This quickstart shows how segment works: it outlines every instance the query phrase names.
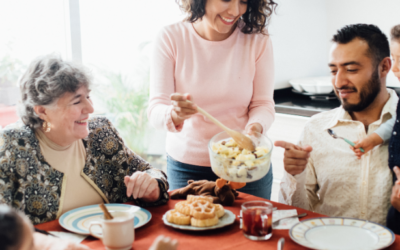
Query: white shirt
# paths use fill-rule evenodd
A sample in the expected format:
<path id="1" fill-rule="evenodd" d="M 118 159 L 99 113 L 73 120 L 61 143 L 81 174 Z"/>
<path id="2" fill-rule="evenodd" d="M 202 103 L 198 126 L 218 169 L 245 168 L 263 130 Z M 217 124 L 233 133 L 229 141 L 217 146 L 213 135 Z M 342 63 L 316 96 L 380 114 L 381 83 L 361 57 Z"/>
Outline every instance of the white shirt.
<path id="1" fill-rule="evenodd" d="M 368 126 L 368 134 L 362 122 L 352 120 L 351 116 L 341 107 L 313 116 L 306 125 L 300 139 L 299 145 L 309 145 L 313 148 L 305 171 L 299 175 L 293 176 L 285 172 L 281 184 L 279 198 L 280 202 L 330 216 L 349 217 L 370 220 L 385 225 L 387 212 L 390 206 L 390 199 L 392 184 L 392 175 L 388 165 L 388 143 L 377 146 L 359 160 L 346 142 L 340 139 L 334 139 L 328 134 L 327 129 L 332 129 L 337 135 L 353 141 L 362 139 L 372 133 L 384 122 L 395 116 L 398 99 L 395 91 L 388 89 L 390 97 L 383 109 L 379 120 L 372 123 Z"/>

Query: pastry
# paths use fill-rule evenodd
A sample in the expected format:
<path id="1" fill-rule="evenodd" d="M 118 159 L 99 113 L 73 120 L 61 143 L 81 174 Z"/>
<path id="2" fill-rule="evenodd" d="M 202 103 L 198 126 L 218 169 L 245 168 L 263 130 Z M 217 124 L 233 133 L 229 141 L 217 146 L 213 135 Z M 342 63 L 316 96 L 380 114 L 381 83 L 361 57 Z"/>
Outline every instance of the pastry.
<path id="1" fill-rule="evenodd" d="M 220 218 L 225 214 L 223 206 L 219 204 L 213 204 L 211 197 L 202 196 L 188 195 L 186 201 L 181 201 L 175 204 L 175 209 L 167 212 L 166 217 L 167 221 L 174 224 L 181 225 L 191 225 L 197 227 L 207 227 L 212 226 L 218 224 Z"/>
<path id="2" fill-rule="evenodd" d="M 193 217 L 191 219 L 191 225 L 197 227 L 207 227 L 212 226 L 218 224 L 219 219 L 218 218 L 216 215 L 212 218 L 206 219 L 197 219 Z"/>
<path id="3" fill-rule="evenodd" d="M 191 209 L 191 211 L 190 215 L 197 219 L 208 219 L 216 217 L 214 204 L 210 203 L 209 201 L 201 200 L 194 201 L 190 202 L 189 205 Z"/>
<path id="4" fill-rule="evenodd" d="M 223 206 L 219 204 L 214 204 L 215 210 L 215 214 L 216 214 L 218 218 L 220 218 L 225 214 Z"/>
<path id="5" fill-rule="evenodd" d="M 170 210 L 169 212 L 168 210 L 166 217 L 168 222 L 175 224 L 182 225 L 190 225 L 191 221 L 191 217 L 178 212 L 177 210 Z"/>
<path id="6" fill-rule="evenodd" d="M 201 200 L 210 201 L 208 202 L 213 203 L 213 198 L 208 196 L 194 195 L 187 195 L 187 201 L 190 202 L 197 200 Z"/>
<path id="7" fill-rule="evenodd" d="M 178 202 L 175 206 L 175 209 L 179 212 L 185 215 L 190 216 L 191 214 L 191 206 L 189 206 L 189 202 L 187 201 L 182 201 Z"/>

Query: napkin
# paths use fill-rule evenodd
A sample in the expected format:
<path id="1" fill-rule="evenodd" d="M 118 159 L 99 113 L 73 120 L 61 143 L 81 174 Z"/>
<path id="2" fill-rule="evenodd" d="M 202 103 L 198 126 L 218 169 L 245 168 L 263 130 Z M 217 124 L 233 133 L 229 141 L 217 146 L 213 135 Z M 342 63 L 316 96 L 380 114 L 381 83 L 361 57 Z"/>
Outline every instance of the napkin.
<path id="1" fill-rule="evenodd" d="M 273 226 L 273 229 L 289 229 L 294 225 L 299 222 L 299 219 L 297 218 L 287 218 L 289 219 L 284 219 L 280 220 L 278 225 L 277 226 Z M 273 222 L 281 218 L 290 216 L 297 215 L 297 211 L 296 209 L 292 209 L 290 210 L 277 210 L 273 211 Z"/>
<path id="2" fill-rule="evenodd" d="M 82 242 L 87 236 L 88 235 L 81 235 L 73 233 L 64 232 L 54 231 L 50 231 L 48 232 L 62 239 L 66 240 L 71 241 L 78 244 Z"/>

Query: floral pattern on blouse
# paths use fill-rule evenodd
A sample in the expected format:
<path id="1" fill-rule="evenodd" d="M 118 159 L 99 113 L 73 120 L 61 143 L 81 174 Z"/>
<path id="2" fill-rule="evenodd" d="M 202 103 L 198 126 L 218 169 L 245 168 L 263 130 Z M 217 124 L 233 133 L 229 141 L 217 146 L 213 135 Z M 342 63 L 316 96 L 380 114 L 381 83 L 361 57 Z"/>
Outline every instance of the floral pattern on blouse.
<path id="1" fill-rule="evenodd" d="M 164 204 L 169 200 L 167 176 L 160 170 L 153 168 L 145 161 L 126 147 L 121 137 L 108 119 L 103 117 L 97 117 L 89 120 L 89 137 L 82 139 L 86 152 L 86 158 L 83 170 L 84 175 L 93 182 L 102 193 L 107 202 L 118 203 L 133 201 L 139 206 L 154 206 Z M 30 127 L 19 122 L 0 131 L 0 203 L 5 203 L 24 212 L 35 225 L 56 219 L 60 210 L 60 200 L 64 175 L 63 173 L 51 167 L 46 161 L 41 153 L 39 142 L 34 132 Z M 140 199 L 134 199 L 126 196 L 126 187 L 124 183 L 124 176 L 131 175 L 137 171 L 145 172 L 157 179 L 160 190 L 160 196 L 158 200 L 152 203 L 147 203 Z"/>

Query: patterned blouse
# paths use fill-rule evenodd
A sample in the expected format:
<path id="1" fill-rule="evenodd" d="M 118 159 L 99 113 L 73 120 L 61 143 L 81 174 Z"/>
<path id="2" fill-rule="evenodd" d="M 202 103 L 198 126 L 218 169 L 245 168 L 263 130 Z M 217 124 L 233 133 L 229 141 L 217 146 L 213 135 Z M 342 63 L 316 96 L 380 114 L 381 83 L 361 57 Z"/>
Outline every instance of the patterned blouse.
<path id="1" fill-rule="evenodd" d="M 169 187 L 165 173 L 152 167 L 145 161 L 126 147 L 122 139 L 109 120 L 103 117 L 97 117 L 89 120 L 89 136 L 82 141 L 86 150 L 86 159 L 82 175 L 99 193 L 107 203 L 121 203 L 132 201 L 139 206 L 154 206 L 164 204 L 170 199 L 167 191 Z M 24 212 L 35 225 L 56 219 L 61 215 L 61 199 L 65 190 L 65 184 L 66 180 L 63 173 L 51 167 L 43 157 L 38 141 L 33 130 L 20 121 L 0 131 L 0 201 Z M 124 183 L 124 176 L 131 175 L 136 171 L 143 171 L 155 178 L 158 182 L 160 190 L 160 196 L 158 200 L 151 203 L 147 203 L 140 199 L 134 199 L 126 196 L 126 187 Z"/>

